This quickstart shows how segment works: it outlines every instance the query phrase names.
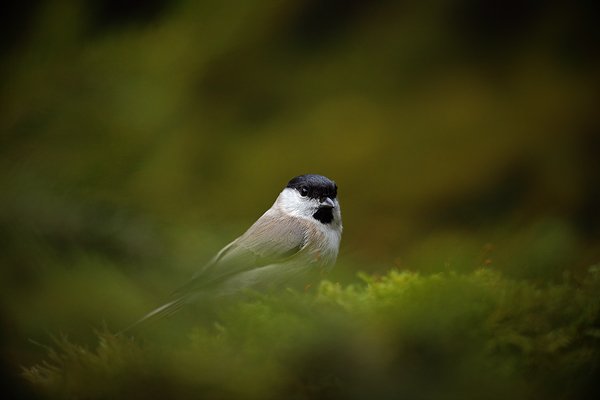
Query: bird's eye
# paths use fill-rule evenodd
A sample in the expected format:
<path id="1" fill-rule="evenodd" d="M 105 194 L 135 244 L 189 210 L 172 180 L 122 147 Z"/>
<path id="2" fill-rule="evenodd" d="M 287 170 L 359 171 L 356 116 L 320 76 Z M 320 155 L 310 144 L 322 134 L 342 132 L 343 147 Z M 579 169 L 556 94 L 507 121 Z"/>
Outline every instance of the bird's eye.
<path id="1" fill-rule="evenodd" d="M 308 189 L 304 187 L 303 186 L 300 190 L 300 192 L 301 196 L 306 197 L 308 194 Z"/>

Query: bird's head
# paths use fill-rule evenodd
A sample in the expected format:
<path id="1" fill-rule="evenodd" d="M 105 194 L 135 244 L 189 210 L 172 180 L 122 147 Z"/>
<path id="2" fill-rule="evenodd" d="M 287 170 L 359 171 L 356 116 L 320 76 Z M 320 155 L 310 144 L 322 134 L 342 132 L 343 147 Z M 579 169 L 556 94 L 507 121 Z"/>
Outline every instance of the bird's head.
<path id="1" fill-rule="evenodd" d="M 324 224 L 328 224 L 334 221 L 340 222 L 341 217 L 339 204 L 337 198 L 337 186 L 335 182 L 322 175 L 310 174 L 295 177 L 289 181 L 287 185 L 282 192 L 278 200 L 282 208 L 290 214 L 305 218 L 312 218 Z"/>

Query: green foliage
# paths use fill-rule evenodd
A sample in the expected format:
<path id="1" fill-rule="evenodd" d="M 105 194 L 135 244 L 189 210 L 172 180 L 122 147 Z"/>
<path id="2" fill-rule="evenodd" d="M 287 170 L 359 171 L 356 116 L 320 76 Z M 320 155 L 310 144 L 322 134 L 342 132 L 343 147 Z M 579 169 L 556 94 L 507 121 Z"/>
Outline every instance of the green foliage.
<path id="1" fill-rule="evenodd" d="M 48 347 L 48 360 L 41 364 L 25 370 L 24 377 L 46 389 L 49 395 L 59 396 L 63 393 L 68 393 L 70 397 L 77 397 L 86 396 L 86 393 L 102 393 L 106 395 L 113 395 L 118 393 L 120 377 L 126 376 L 130 368 L 134 368 L 139 374 L 143 374 L 144 354 L 142 350 L 134 341 L 119 339 L 105 332 L 97 332 L 98 344 L 94 351 L 73 343 L 65 335 L 54 339 L 54 347 Z"/>
<path id="2" fill-rule="evenodd" d="M 594 266 L 583 279 L 541 285 L 508 279 L 496 272 L 484 269 L 468 274 L 444 273 L 429 275 L 392 271 L 380 278 L 362 275 L 363 284 L 343 285 L 324 281 L 315 296 L 291 292 L 277 295 L 257 296 L 217 308 L 212 317 L 190 328 L 178 329 L 177 316 L 148 328 L 136 338 L 115 336 L 107 331 L 98 333 L 98 343 L 93 351 L 72 343 L 65 337 L 56 340 L 45 361 L 24 370 L 24 376 L 46 396 L 61 398 L 178 398 L 345 398 L 574 398 L 593 388 L 593 374 L 598 372 L 600 329 L 600 268 Z"/>
<path id="3" fill-rule="evenodd" d="M 45 342 L 49 333 L 61 332 L 44 362 L 26 369 L 25 376 L 45 396 L 63 398 L 147 398 L 196 397 L 219 398 L 504 398 L 577 397 L 598 371 L 598 272 L 584 269 L 600 260 L 600 153 L 598 100 L 599 86 L 594 2 L 496 2 L 453 0 L 426 2 L 290 1 L 156 1 L 144 2 L 44 0 L 4 9 L 0 82 L 0 355 L 9 373 L 42 360 L 45 349 L 28 341 Z M 316 297 L 290 293 L 184 312 L 129 339 L 90 329 L 103 321 L 117 331 L 154 307 L 261 214 L 291 176 L 310 172 L 326 174 L 338 182 L 345 226 L 338 265 L 329 279 L 343 284 L 323 283 Z M 392 265 L 418 273 L 387 272 Z M 354 283 L 357 270 L 366 271 L 362 283 Z"/>

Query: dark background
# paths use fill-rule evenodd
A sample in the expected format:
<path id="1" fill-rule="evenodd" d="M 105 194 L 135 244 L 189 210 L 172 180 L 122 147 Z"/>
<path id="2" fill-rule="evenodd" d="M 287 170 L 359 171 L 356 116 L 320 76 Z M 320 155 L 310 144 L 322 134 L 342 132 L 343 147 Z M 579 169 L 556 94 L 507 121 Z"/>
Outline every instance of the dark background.
<path id="1" fill-rule="evenodd" d="M 391 268 L 429 273 L 453 270 L 465 273 L 484 266 L 518 279 L 557 281 L 567 274 L 579 274 L 600 259 L 600 156 L 598 6 L 596 1 L 337 1 L 77 1 L 16 3 L 0 12 L 0 266 L 0 317 L 5 365 L 24 365 L 38 360 L 40 350 L 26 342 L 60 330 L 85 339 L 100 321 L 119 328 L 153 306 L 268 208 L 288 179 L 302 173 L 321 173 L 337 181 L 345 228 L 339 265 L 333 279 L 349 282 L 358 270 L 381 275 Z"/>

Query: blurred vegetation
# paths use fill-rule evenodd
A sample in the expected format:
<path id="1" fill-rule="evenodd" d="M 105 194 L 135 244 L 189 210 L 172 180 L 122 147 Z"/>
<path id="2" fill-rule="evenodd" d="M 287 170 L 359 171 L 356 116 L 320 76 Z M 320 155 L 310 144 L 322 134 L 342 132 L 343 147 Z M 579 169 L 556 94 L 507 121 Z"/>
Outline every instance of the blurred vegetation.
<path id="1" fill-rule="evenodd" d="M 365 277 L 366 286 L 347 286 L 324 281 L 316 297 L 293 293 L 276 297 L 268 296 L 222 308 L 215 324 L 197 327 L 176 341 L 160 341 L 160 334 L 146 343 L 100 331 L 98 346 L 92 350 L 73 343 L 66 337 L 57 338 L 45 362 L 25 370 L 25 376 L 52 398 L 212 398 L 302 399 L 317 398 L 395 399 L 400 398 L 561 399 L 590 394 L 599 372 L 600 267 L 593 267 L 583 281 L 537 287 L 531 284 L 506 279 L 488 270 L 480 270 L 468 275 L 438 274 L 428 276 L 394 271 L 379 279 Z M 162 330 L 172 330 L 171 321 L 163 321 Z"/>
<path id="2" fill-rule="evenodd" d="M 600 105 L 598 5 L 593 1 L 483 0 L 385 1 L 191 1 L 39 0 L 6 7 L 0 15 L 0 340 L 0 366 L 8 397 L 36 396 L 20 375 L 20 366 L 32 366 L 27 375 L 45 394 L 99 397 L 143 389 L 185 394 L 192 389 L 219 397 L 272 397 L 286 392 L 309 396 L 359 397 L 368 392 L 389 396 L 395 389 L 413 397 L 475 397 L 575 397 L 587 387 L 587 374 L 597 371 L 597 302 L 591 294 L 597 278 L 587 270 L 600 261 Z M 345 228 L 339 264 L 329 278 L 342 286 L 322 285 L 317 299 L 266 297 L 210 311 L 182 313 L 145 343 L 110 336 L 155 306 L 223 246 L 245 230 L 269 206 L 288 179 L 302 173 L 321 173 L 337 181 Z M 49 365 L 40 367 L 47 350 L 30 342 L 47 344 L 51 335 L 59 338 Z M 263 352 L 279 336 L 283 347 Z M 109 328 L 97 338 L 93 331 L 104 323 Z M 112 387 L 103 386 L 106 379 L 120 375 Z M 365 271 L 365 288 L 355 277 Z"/>

